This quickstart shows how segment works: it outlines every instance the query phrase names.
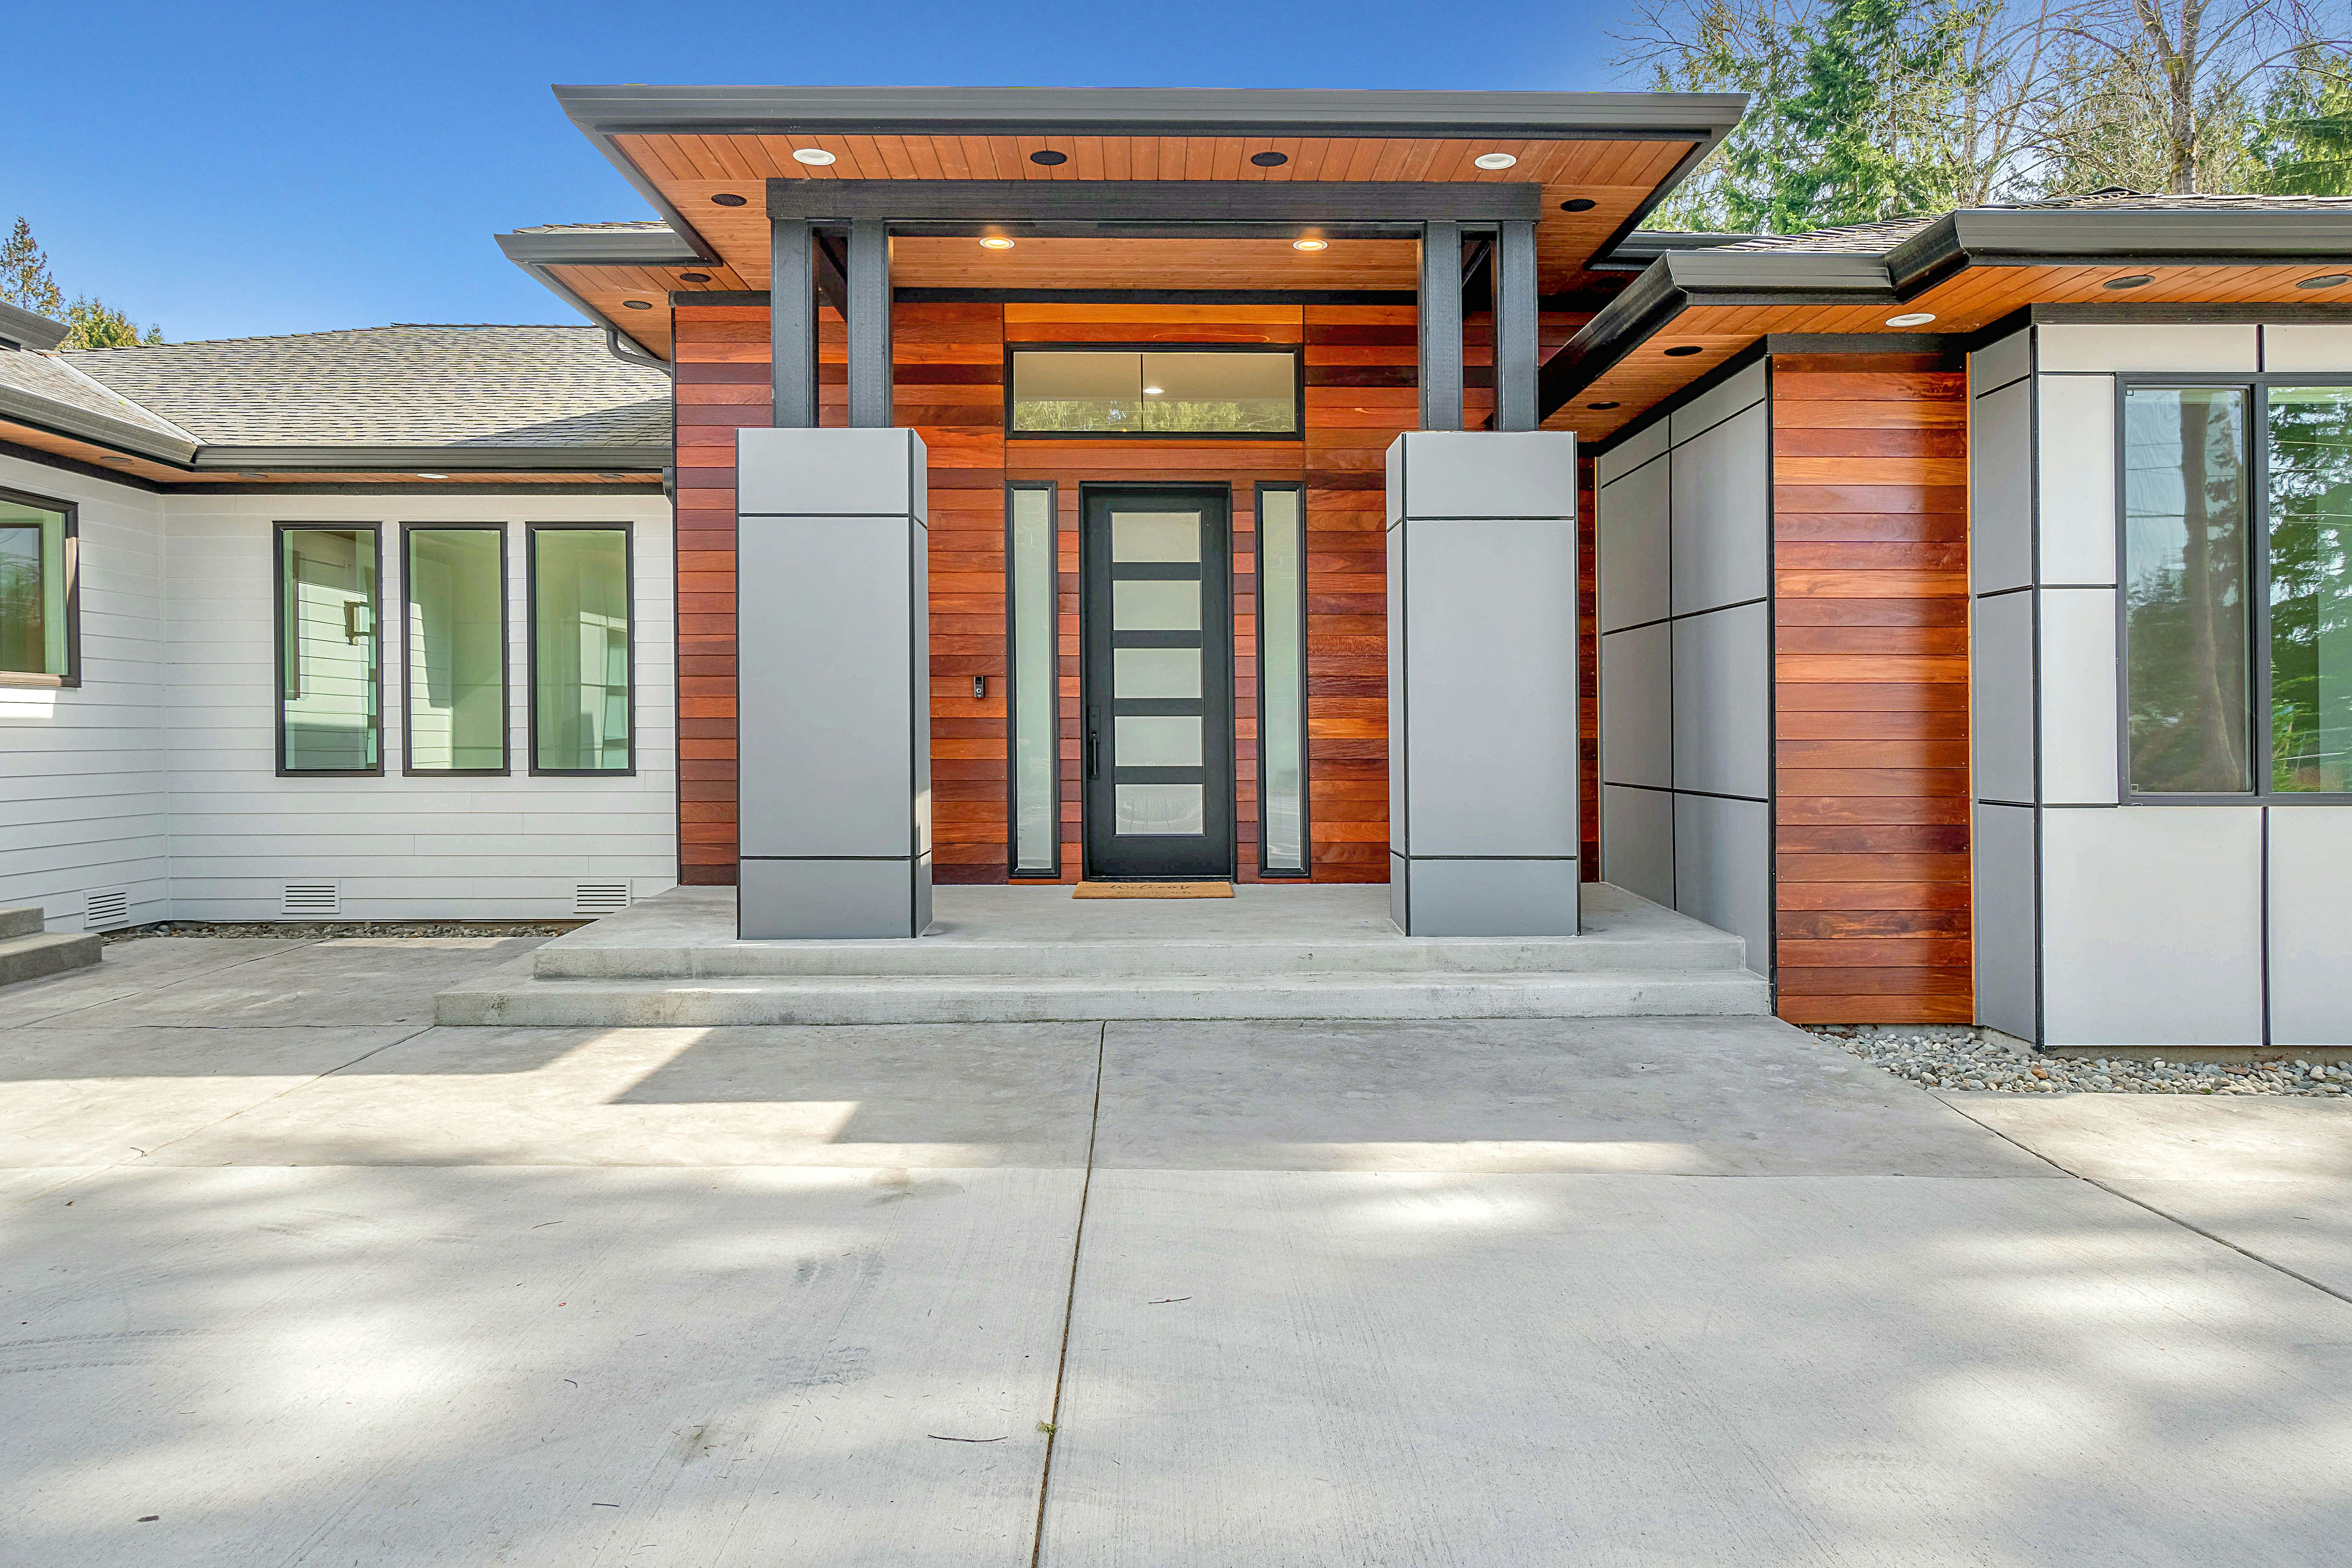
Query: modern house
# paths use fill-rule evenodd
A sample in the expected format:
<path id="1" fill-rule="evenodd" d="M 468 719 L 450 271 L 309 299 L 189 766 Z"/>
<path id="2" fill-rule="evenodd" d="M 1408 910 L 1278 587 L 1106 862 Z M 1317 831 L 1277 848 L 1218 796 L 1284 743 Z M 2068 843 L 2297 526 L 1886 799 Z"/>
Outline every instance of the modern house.
<path id="1" fill-rule="evenodd" d="M 1397 940 L 1573 944 L 1629 892 L 1736 937 L 1781 1016 L 1802 1023 L 1979 1023 L 2052 1046 L 2352 1044 L 2352 968 L 2332 955 L 2352 900 L 2352 202 L 2106 194 L 1782 237 L 1649 233 L 1643 216 L 1738 120 L 1736 96 L 607 87 L 557 89 L 570 117 L 660 215 L 657 221 L 519 229 L 498 243 L 593 327 L 413 327 L 68 354 L 39 318 L 0 315 L 1 904 L 39 902 L 60 930 L 175 918 L 518 918 L 608 912 L 675 886 L 736 889 L 726 941 L 780 952 L 919 937 L 951 885 L 1184 880 L 1255 884 L 1254 910 L 1326 884 L 1383 884 Z"/>

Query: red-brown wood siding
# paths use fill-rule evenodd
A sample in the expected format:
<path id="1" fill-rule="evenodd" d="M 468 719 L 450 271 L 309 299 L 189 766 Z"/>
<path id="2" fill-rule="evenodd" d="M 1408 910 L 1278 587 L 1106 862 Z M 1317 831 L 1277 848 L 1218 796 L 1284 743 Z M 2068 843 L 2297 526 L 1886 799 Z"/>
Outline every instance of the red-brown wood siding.
<path id="1" fill-rule="evenodd" d="M 1776 625 L 1777 950 L 1780 1015 L 1798 1023 L 1968 1023 L 1971 1018 L 1965 372 L 1956 358 L 1778 355 L 1772 363 Z"/>

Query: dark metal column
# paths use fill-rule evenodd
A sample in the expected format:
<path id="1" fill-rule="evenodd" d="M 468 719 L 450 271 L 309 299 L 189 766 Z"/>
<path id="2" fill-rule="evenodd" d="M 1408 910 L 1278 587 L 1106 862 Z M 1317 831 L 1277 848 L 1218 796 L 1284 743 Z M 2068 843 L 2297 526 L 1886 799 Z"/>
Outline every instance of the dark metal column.
<path id="1" fill-rule="evenodd" d="M 1421 429 L 1435 431 L 1459 431 L 1463 426 L 1463 330 L 1461 229 L 1455 222 L 1429 222 L 1423 226 L 1417 310 Z"/>
<path id="2" fill-rule="evenodd" d="M 804 218 L 776 219 L 772 223 L 771 324 L 772 400 L 772 424 L 776 426 L 814 427 L 818 425 L 814 302 L 814 263 L 812 226 Z"/>
<path id="3" fill-rule="evenodd" d="M 1537 386 L 1539 358 L 1536 238 L 1534 223 L 1507 221 L 1499 224 L 1499 241 L 1492 272 L 1495 328 L 1496 431 L 1532 432 L 1538 426 Z"/>
<path id="4" fill-rule="evenodd" d="M 888 224 L 881 218 L 857 217 L 849 224 L 847 342 L 848 424 L 854 427 L 888 427 L 892 422 L 892 382 L 891 291 Z"/>

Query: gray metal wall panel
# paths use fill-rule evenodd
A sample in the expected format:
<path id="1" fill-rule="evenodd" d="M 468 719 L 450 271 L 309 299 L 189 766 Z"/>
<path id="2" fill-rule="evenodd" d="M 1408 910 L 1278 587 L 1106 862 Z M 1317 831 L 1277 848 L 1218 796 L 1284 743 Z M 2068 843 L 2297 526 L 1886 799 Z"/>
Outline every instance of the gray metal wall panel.
<path id="1" fill-rule="evenodd" d="M 1656 460 L 1599 492 L 1596 500 L 1597 584 L 1600 626 L 1603 632 L 1664 619 L 1670 613 L 1668 571 L 1669 511 L 1668 500 L 1669 463 Z"/>
<path id="2" fill-rule="evenodd" d="M 1416 855 L 1574 856 L 1578 851 L 1577 813 L 1576 540 L 1572 519 L 1426 521 L 1417 517 L 1404 524 L 1406 757 L 1410 853 Z M 1517 443 L 1527 436 L 1487 435 L 1464 438 Z"/>
<path id="3" fill-rule="evenodd" d="M 1759 404 L 1676 447 L 1672 455 L 1672 594 L 1674 613 L 1683 615 L 1764 597 L 1768 594 L 1770 507 L 1769 423 L 1768 410 Z"/>
<path id="4" fill-rule="evenodd" d="M 2038 327 L 2037 368 L 2042 371 L 2187 373 L 2254 371 L 2257 363 L 2259 328 L 2251 324 L 2194 323 L 2047 324 Z"/>
<path id="5" fill-rule="evenodd" d="M 1672 622 L 1673 783 L 1675 788 L 1762 798 L 1770 793 L 1773 706 L 1769 605 L 1758 603 Z"/>
<path id="6" fill-rule="evenodd" d="M 2263 329 L 2263 363 L 2266 370 L 2275 373 L 2316 373 L 2333 375 L 2352 372 L 2352 325 L 2298 324 L 2268 326 Z"/>
<path id="7" fill-rule="evenodd" d="M 2114 400 L 2115 378 L 2105 375 L 2045 375 L 2038 378 L 2037 479 L 2041 584 L 2111 584 L 2116 582 Z"/>
<path id="8" fill-rule="evenodd" d="M 2017 331 L 1969 355 L 1969 395 L 1973 399 L 2029 374 L 2032 367 L 2032 332 L 2030 327 Z"/>
<path id="9" fill-rule="evenodd" d="M 1667 450 L 1669 427 L 1665 419 L 1657 419 L 1624 439 L 1595 460 L 1596 485 L 1605 487 Z"/>
<path id="10" fill-rule="evenodd" d="M 2207 807 L 2046 810 L 2042 814 L 2045 1043 L 2058 1046 L 2249 1046 L 2261 1043 L 2261 808 Z"/>
<path id="11" fill-rule="evenodd" d="M 738 431 L 737 510 L 739 514 L 816 515 L 928 515 L 924 447 L 915 431 L 901 429 L 824 429 L 759 427 Z"/>
<path id="12" fill-rule="evenodd" d="M 1574 441 L 1557 432 L 1410 432 L 1397 438 L 1403 450 L 1403 516 L 1414 519 L 1483 518 L 1568 518 L 1575 515 L 1577 490 Z"/>
<path id="13" fill-rule="evenodd" d="M 2032 806 L 1984 805 L 1975 807 L 1973 922 L 1977 1022 L 2023 1039 L 2035 1038 L 2036 926 L 2035 811 Z"/>
<path id="14" fill-rule="evenodd" d="M 1971 646 L 1971 740 L 1974 793 L 1977 798 L 2032 805 L 2035 799 L 2032 595 L 2029 590 L 1973 601 Z"/>
<path id="15" fill-rule="evenodd" d="M 1601 773 L 1606 782 L 1667 787 L 1673 784 L 1672 726 L 1675 713 L 1670 669 L 1672 627 L 1664 623 L 1603 637 L 1600 645 Z"/>
<path id="16" fill-rule="evenodd" d="M 1764 803 L 1678 794 L 1675 797 L 1675 908 L 1686 915 L 1746 939 L 1748 967 L 1760 973 L 1769 973 L 1771 927 L 1771 808 Z"/>
<path id="17" fill-rule="evenodd" d="M 1391 848 L 1396 854 L 1410 854 L 1409 782 L 1406 773 L 1406 740 L 1412 716 L 1405 676 L 1407 637 L 1409 634 L 1404 544 L 1407 536 L 1405 524 L 1393 523 L 1385 531 L 1386 573 L 1387 745 L 1389 768 Z M 1397 447 L 1391 447 L 1392 463 Z"/>
<path id="18" fill-rule="evenodd" d="M 2284 1047 L 2352 1047 L 2352 955 L 2347 955 L 2346 935 L 2352 931 L 2352 807 L 2295 806 L 2269 812 L 2269 933 L 2271 1044 Z"/>
<path id="19" fill-rule="evenodd" d="M 900 938 L 919 934 L 919 919 L 928 924 L 928 911 L 910 915 L 910 863 L 904 858 L 877 860 L 745 860 L 739 863 L 739 929 L 746 938 L 763 940 L 838 940 Z"/>
<path id="20" fill-rule="evenodd" d="M 1601 879 L 1670 908 L 1674 906 L 1674 796 L 1666 792 L 1603 784 L 1601 791 Z"/>
<path id="21" fill-rule="evenodd" d="M 1982 594 L 2030 585 L 2034 581 L 2032 542 L 2032 382 L 2018 382 L 1973 401 L 1970 407 L 1969 452 L 1969 569 L 1972 592 Z"/>
<path id="22" fill-rule="evenodd" d="M 2044 805 L 2115 805 L 2117 801 L 2117 749 L 2119 691 L 2116 638 L 2116 594 L 2110 589 L 2044 589 L 2041 591 L 2041 798 Z"/>
<path id="23" fill-rule="evenodd" d="M 744 605 L 761 606 L 740 617 L 738 632 L 740 838 L 742 855 L 908 855 L 916 847 L 910 841 L 909 781 L 913 776 L 909 602 L 908 523 L 903 516 L 888 519 L 743 517 L 738 524 L 738 584 Z"/>
<path id="24" fill-rule="evenodd" d="M 908 658 L 910 738 L 911 742 L 912 840 L 916 854 L 928 858 L 932 849 L 932 796 L 930 676 L 928 645 L 929 613 L 928 530 L 924 522 L 909 521 L 906 542 L 912 577 L 908 595 L 911 637 Z"/>
<path id="25" fill-rule="evenodd" d="M 1427 936 L 1571 936 L 1579 933 L 1580 876 L 1578 860 L 1455 859 L 1415 858 L 1411 868 L 1412 933 Z"/>
<path id="26" fill-rule="evenodd" d="M 1679 446 L 1766 397 L 1768 383 L 1765 363 L 1760 359 L 1669 415 L 1671 444 Z"/>

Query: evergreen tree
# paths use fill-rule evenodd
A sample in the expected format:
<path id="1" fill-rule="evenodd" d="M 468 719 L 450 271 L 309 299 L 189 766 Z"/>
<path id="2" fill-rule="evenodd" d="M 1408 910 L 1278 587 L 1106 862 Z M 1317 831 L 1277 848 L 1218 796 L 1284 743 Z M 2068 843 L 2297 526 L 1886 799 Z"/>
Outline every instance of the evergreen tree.
<path id="1" fill-rule="evenodd" d="M 150 325 L 143 333 L 127 314 L 90 296 L 79 296 L 68 305 L 51 274 L 46 254 L 36 240 L 25 217 L 18 216 L 5 243 L 0 243 L 0 297 L 21 308 L 65 322 L 69 331 L 60 346 L 67 349 L 96 349 L 162 344 L 164 341 L 158 327 Z"/>
<path id="2" fill-rule="evenodd" d="M 2352 195 L 2352 61 L 2340 52 L 2315 45 L 2298 50 L 2290 66 L 2274 80 L 2249 141 L 2249 155 L 2261 172 L 2254 176 L 2253 187 L 2266 193 L 2314 195 Z"/>

